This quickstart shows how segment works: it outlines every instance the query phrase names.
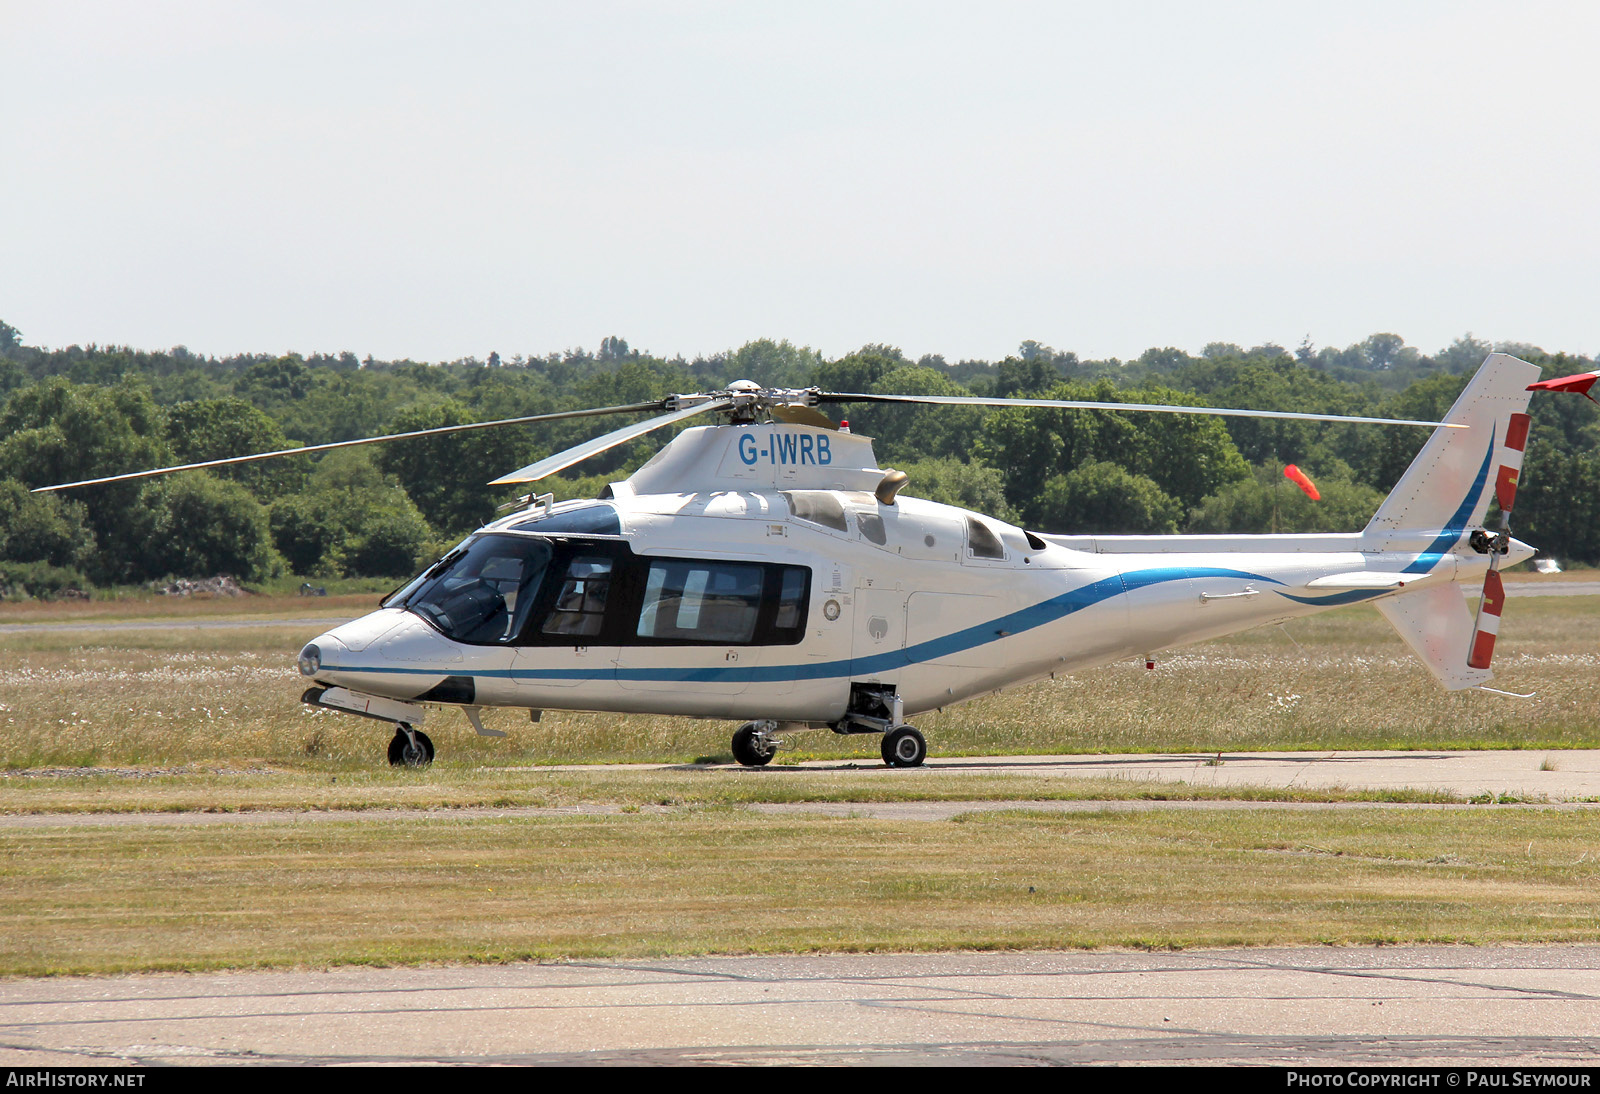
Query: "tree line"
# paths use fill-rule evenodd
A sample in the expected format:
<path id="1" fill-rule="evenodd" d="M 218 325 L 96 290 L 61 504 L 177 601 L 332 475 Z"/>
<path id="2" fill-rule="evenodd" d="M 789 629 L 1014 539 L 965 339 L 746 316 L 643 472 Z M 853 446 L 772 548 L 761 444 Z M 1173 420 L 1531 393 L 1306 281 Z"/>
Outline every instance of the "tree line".
<path id="1" fill-rule="evenodd" d="M 146 468 L 477 421 L 644 401 L 748 379 L 767 385 L 878 393 L 1022 396 L 1438 419 L 1491 349 L 1503 348 L 1542 366 L 1546 377 L 1596 368 L 1591 360 L 1523 345 L 1494 347 L 1468 336 L 1425 356 L 1394 334 L 1376 334 L 1346 349 L 1212 343 L 1198 354 L 1154 347 L 1135 360 L 1088 360 L 1031 340 L 1002 361 L 910 359 L 893 346 L 869 345 L 835 360 L 786 341 L 758 340 L 718 355 L 663 360 L 610 336 L 596 349 L 431 363 L 358 359 L 353 354 L 201 356 L 179 347 L 157 353 L 112 345 L 43 349 L 0 322 L 0 587 L 42 596 L 66 588 L 229 573 L 249 582 L 285 575 L 403 577 L 493 516 L 518 490 L 485 486 L 486 480 L 597 433 L 588 420 L 472 432 L 41 495 L 29 488 Z M 1045 531 L 1119 533 L 1352 531 L 1361 528 L 1427 436 L 1423 429 L 1099 411 L 860 404 L 836 409 L 875 441 L 881 464 L 909 472 L 909 493 L 986 512 Z M 1600 417 L 1583 399 L 1545 396 L 1533 400 L 1534 427 L 1518 497 L 1515 531 L 1546 553 L 1573 562 L 1600 562 Z M 659 434 L 617 447 L 544 484 L 559 497 L 590 496 L 637 467 L 664 443 Z M 1315 478 L 1323 499 L 1313 502 L 1280 475 L 1291 462 Z"/>

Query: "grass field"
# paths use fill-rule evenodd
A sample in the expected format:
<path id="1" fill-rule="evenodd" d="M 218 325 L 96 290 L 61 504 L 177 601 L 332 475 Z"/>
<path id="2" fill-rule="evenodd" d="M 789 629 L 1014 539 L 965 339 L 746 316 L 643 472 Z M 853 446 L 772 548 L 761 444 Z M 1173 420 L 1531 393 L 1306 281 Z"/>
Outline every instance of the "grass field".
<path id="1" fill-rule="evenodd" d="M 847 818 L 761 818 L 725 809 L 599 817 L 329 821 L 171 829 L 101 827 L 8 831 L 0 845 L 0 974 L 31 975 L 222 967 L 470 961 L 723 952 L 1184 946 L 1286 943 L 1592 941 L 1600 927 L 1600 835 L 1588 814 L 1513 811 L 1407 813 L 1360 808 L 1315 819 L 1235 811 L 1203 814 L 976 815 L 943 822 L 868 822 Z"/>
<path id="2" fill-rule="evenodd" d="M 727 760 L 729 723 L 547 712 L 539 725 L 498 713 L 507 740 L 480 740 L 454 711 L 428 723 L 442 757 L 430 771 L 389 770 L 380 759 L 389 731 L 377 723 L 301 708 L 293 656 L 310 634 L 303 628 L 173 629 L 165 621 L 188 614 L 223 620 L 269 614 L 259 602 L 164 610 L 144 629 L 0 632 L 0 813 L 293 810 L 352 810 L 350 817 L 163 826 L 84 817 L 74 825 L 8 826 L 0 838 L 0 975 L 359 962 L 469 961 L 701 952 L 1593 939 L 1600 928 L 1600 830 L 1589 813 L 1488 807 L 1461 812 L 1359 808 L 1317 813 L 1027 813 L 1026 802 L 1053 797 L 1432 801 L 1441 794 L 1284 791 L 882 771 L 873 739 L 802 734 L 799 756 L 859 756 L 871 771 L 550 770 L 550 762 Z M 919 720 L 937 754 L 1278 749 L 1600 747 L 1594 680 L 1600 655 L 1600 597 L 1513 599 L 1496 659 L 1502 685 L 1539 694 L 1527 701 L 1440 692 L 1371 608 L 1346 609 L 1292 625 L 1296 645 L 1271 628 L 1171 654 L 1152 672 L 1127 664 L 1028 687 Z M 917 822 L 754 814 L 741 807 L 758 801 L 1015 800 L 1020 811 Z M 480 817 L 459 806 L 586 806 L 620 809 L 607 815 Z M 330 599 L 284 600 L 278 613 L 358 612 Z M 104 616 L 58 615 L 74 623 L 135 617 L 127 605 Z M 370 812 L 400 806 L 439 811 L 422 819 Z"/>

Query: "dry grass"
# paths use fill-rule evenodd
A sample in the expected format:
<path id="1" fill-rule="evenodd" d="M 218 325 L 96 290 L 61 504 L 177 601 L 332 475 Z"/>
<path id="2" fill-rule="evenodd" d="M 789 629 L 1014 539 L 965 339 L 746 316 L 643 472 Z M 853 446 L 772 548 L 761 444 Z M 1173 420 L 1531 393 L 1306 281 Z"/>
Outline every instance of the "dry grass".
<path id="1" fill-rule="evenodd" d="M 0 975 L 271 965 L 467 961 L 712 952 L 965 948 L 1170 947 L 1267 943 L 1475 942 L 1592 940 L 1600 918 L 1600 842 L 1587 815 L 1511 812 L 1406 814 L 1360 809 L 1313 819 L 1262 814 L 986 815 L 928 824 L 816 818 L 761 819 L 725 810 L 587 818 L 333 822 L 169 829 L 99 827 L 12 831 L 0 848 Z"/>

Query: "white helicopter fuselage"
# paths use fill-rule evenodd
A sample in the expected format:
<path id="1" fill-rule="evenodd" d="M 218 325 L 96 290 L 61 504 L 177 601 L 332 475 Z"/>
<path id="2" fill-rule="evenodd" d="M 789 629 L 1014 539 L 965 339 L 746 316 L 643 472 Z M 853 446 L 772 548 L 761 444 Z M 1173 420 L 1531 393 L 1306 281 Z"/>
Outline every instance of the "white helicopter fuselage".
<path id="1" fill-rule="evenodd" d="M 909 716 L 1049 675 L 1156 652 L 1384 595 L 1483 578 L 1487 557 L 1457 551 L 1429 559 L 1423 543 L 1414 550 L 1375 549 L 1360 536 L 1165 537 L 1161 546 L 1143 537 L 1043 537 L 1042 549 L 1031 549 L 1021 529 L 951 507 L 905 497 L 883 508 L 883 544 L 861 535 L 858 514 L 878 505 L 871 495 L 840 495 L 848 528 L 831 532 L 790 514 L 779 494 L 641 496 L 623 509 L 627 547 L 641 559 L 782 563 L 807 569 L 811 576 L 803 636 L 795 643 L 484 645 L 452 641 L 411 610 L 384 609 L 320 635 L 317 682 L 395 699 L 444 699 L 436 689 L 451 677 L 473 680 L 470 704 L 831 723 L 843 718 L 853 683 L 893 688 Z M 1428 569 L 1381 588 L 1316 587 L 1316 581 L 1354 573 L 1402 573 L 1422 560 Z M 979 557 L 967 539 L 969 519 L 997 532 L 1004 553 Z M 595 536 L 560 536 L 568 551 L 610 546 L 613 541 Z"/>
<path id="2" fill-rule="evenodd" d="M 397 604 L 322 634 L 308 647 L 300 665 L 337 707 L 420 725 L 422 704 L 615 711 L 880 730 L 911 716 L 1056 673 L 1070 672 L 1372 599 L 1446 687 L 1464 687 L 1490 678 L 1465 664 L 1472 624 L 1458 582 L 1481 583 L 1490 555 L 1466 535 L 1487 505 L 1504 431 L 1495 424 L 1527 404 L 1520 371 L 1464 403 L 1475 428 L 1440 430 L 1366 531 L 1344 535 L 1210 536 L 1041 536 L 987 516 L 887 491 L 867 437 L 780 422 L 687 429 L 604 501 L 533 507 L 490 524 L 387 603 Z M 1504 563 L 1530 557 L 1532 549 L 1512 540 Z"/>

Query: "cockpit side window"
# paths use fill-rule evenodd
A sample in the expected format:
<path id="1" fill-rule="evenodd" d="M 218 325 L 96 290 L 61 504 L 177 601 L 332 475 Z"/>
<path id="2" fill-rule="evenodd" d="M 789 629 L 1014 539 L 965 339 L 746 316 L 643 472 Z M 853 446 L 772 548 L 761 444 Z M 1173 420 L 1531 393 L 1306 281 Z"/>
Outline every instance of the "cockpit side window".
<path id="1" fill-rule="evenodd" d="M 402 603 L 405 608 L 424 618 L 449 638 L 468 644 L 505 644 L 516 640 L 537 597 L 553 551 L 548 542 L 534 537 L 486 535 L 473 540 L 452 552 L 424 574 Z"/>

